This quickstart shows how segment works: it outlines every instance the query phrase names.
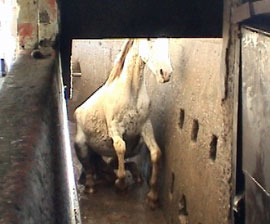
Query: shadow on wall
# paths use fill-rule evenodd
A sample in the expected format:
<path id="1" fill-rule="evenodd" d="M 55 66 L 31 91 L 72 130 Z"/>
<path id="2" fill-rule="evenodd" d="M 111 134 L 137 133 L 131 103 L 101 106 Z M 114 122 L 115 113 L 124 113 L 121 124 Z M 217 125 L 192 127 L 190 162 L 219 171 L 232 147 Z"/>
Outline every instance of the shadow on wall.
<path id="1" fill-rule="evenodd" d="M 172 0 L 168 1 L 156 0 L 139 0 L 135 1 L 129 0 L 108 1 L 102 0 L 80 0 L 76 1 L 60 1 L 61 17 L 61 49 L 64 80 L 65 84 L 69 83 L 71 46 L 72 39 L 85 39 L 123 37 L 158 37 L 162 36 L 171 37 L 221 37 L 222 33 L 223 1 L 210 0 L 206 1 L 202 1 Z"/>

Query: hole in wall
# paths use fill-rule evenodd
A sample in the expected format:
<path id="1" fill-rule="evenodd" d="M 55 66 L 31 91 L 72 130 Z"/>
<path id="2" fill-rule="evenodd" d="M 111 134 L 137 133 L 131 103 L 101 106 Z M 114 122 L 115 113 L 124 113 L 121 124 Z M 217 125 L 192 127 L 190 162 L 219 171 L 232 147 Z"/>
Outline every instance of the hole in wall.
<path id="1" fill-rule="evenodd" d="M 178 207 L 179 211 L 178 214 L 179 224 L 188 224 L 188 219 L 187 204 L 186 196 L 184 195 L 183 194 L 178 203 Z"/>
<path id="2" fill-rule="evenodd" d="M 212 135 L 212 138 L 210 144 L 210 150 L 209 154 L 210 158 L 214 161 L 216 160 L 217 147 L 218 137 L 216 135 Z"/>
<path id="3" fill-rule="evenodd" d="M 170 193 L 173 194 L 174 190 L 174 189 L 175 175 L 173 171 L 171 175 L 171 180 Z"/>
<path id="4" fill-rule="evenodd" d="M 173 171 L 171 174 L 171 181 L 169 195 L 170 200 L 172 200 L 173 196 L 174 189 L 175 179 L 175 175 Z"/>
<path id="5" fill-rule="evenodd" d="M 179 121 L 179 125 L 180 129 L 182 129 L 184 124 L 185 116 L 185 110 L 184 109 L 180 109 Z"/>
<path id="6" fill-rule="evenodd" d="M 195 142 L 197 141 L 197 138 L 199 130 L 199 123 L 197 119 L 194 119 L 193 122 L 192 127 L 191 140 Z"/>

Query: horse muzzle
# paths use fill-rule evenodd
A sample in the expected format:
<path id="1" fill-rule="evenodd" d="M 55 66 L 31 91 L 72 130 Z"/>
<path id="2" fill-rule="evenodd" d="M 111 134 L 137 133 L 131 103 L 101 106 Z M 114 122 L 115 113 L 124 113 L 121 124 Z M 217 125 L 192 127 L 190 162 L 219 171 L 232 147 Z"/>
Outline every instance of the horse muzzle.
<path id="1" fill-rule="evenodd" d="M 160 72 L 159 76 L 159 80 L 157 80 L 161 83 L 165 83 L 169 81 L 172 73 L 172 71 L 165 71 L 162 69 L 160 69 L 159 74 Z"/>

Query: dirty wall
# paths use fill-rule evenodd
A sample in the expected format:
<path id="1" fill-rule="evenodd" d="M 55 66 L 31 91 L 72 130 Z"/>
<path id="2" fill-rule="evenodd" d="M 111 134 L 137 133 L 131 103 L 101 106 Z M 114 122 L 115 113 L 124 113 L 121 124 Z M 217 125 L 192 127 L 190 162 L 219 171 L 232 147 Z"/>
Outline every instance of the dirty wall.
<path id="1" fill-rule="evenodd" d="M 0 110 L 0 122 L 1 126 L 0 135 L 0 150 L 1 154 L 0 165 L 0 174 L 1 178 L 0 187 L 0 223 L 54 223 L 55 217 L 55 209 L 54 205 L 55 195 L 54 187 L 55 183 L 55 162 L 54 157 L 56 153 L 54 149 L 55 123 L 53 118 L 55 103 L 51 94 L 53 91 L 52 85 L 54 60 L 51 58 L 41 62 L 37 62 L 29 55 L 20 55 L 20 56 L 5 79 L 0 94 L 1 105 Z M 25 65 L 29 66 L 25 70 Z M 40 72 L 36 73 L 37 69 Z"/>
<path id="2" fill-rule="evenodd" d="M 31 49 L 39 47 L 39 46 L 43 47 L 54 46 L 58 33 L 59 27 L 59 16 L 58 5 L 57 0 L 38 0 L 40 1 L 32 0 L 27 1 L 21 0 L 17 0 L 17 6 L 19 10 L 17 24 L 18 40 L 20 49 Z"/>
<path id="3" fill-rule="evenodd" d="M 152 100 L 152 111 L 151 116 L 157 140 L 163 151 L 163 161 L 160 185 L 161 203 L 165 213 L 168 223 L 195 223 L 220 224 L 229 222 L 231 163 L 231 155 L 230 146 L 227 142 L 225 119 L 226 115 L 222 106 L 220 86 L 220 69 L 222 45 L 222 39 L 170 39 L 170 55 L 174 70 L 171 81 L 165 84 L 158 84 L 148 68 L 145 69 L 146 81 L 149 95 Z M 115 56 L 119 52 L 122 40 L 107 41 L 89 40 L 81 41 L 73 41 L 72 65 L 73 83 L 72 99 L 69 103 L 69 112 L 71 122 L 74 109 L 80 104 L 100 86 L 104 83 L 111 69 Z"/>
<path id="4" fill-rule="evenodd" d="M 30 50 L 45 47 L 55 47 L 57 44 L 59 29 L 59 25 L 60 15 L 58 7 L 58 0 L 9 0 L 10 1 L 0 0 L 0 58 L 3 59 L 4 71 L 4 76 L 9 71 L 16 58 L 16 55 L 19 54 L 20 50 Z"/>
<path id="5" fill-rule="evenodd" d="M 70 160 L 68 165 L 68 152 L 67 148 L 68 138 L 63 134 L 65 130 L 64 123 L 64 101 L 62 89 L 61 71 L 58 71 L 58 52 L 49 49 L 56 46 L 58 31 L 58 5 L 56 0 L 12 0 L 12 2 L 1 0 L 0 7 L 5 6 L 7 10 L 0 10 L 6 13 L 13 11 L 13 21 L 3 20 L 4 16 L 0 16 L 0 33 L 6 33 L 1 39 L 5 48 L 0 51 L 0 56 L 12 64 L 7 75 L 0 80 L 0 99 L 1 103 L 0 110 L 0 174 L 1 178 L 0 185 L 0 223 L 80 223 L 80 210 L 75 206 L 77 199 L 73 174 Z M 17 45 L 16 60 L 14 56 L 14 48 L 9 43 L 13 41 L 10 36 L 18 41 Z M 41 47 L 41 51 L 44 55 L 33 56 L 30 51 Z M 15 26 L 9 27 L 12 23 Z"/>
<path id="6" fill-rule="evenodd" d="M 176 45 L 171 49 L 172 59 L 174 66 L 174 72 L 172 81 L 164 89 L 152 88 L 151 95 L 154 100 L 153 106 L 155 111 L 152 115 L 157 137 L 163 149 L 164 166 L 163 181 L 161 191 L 167 220 L 173 223 L 203 223 L 212 224 L 229 222 L 230 204 L 231 153 L 230 145 L 227 141 L 225 126 L 226 115 L 223 109 L 219 85 L 221 53 L 222 47 L 222 39 L 183 39 L 176 41 Z M 149 82 L 149 87 L 154 86 L 153 82 Z M 164 122 L 157 122 L 162 119 Z M 155 100 L 158 96 L 159 100 Z M 163 103 L 164 107 L 160 107 Z"/>
<path id="7" fill-rule="evenodd" d="M 41 60 L 37 60 L 32 57 L 29 52 L 24 51 L 24 54 L 20 54 L 9 73 L 6 77 L 0 90 L 0 99 L 1 103 L 0 112 L 0 123 L 1 127 L 0 132 L 0 174 L 1 178 L 0 185 L 0 224 L 13 223 L 80 223 L 80 212 L 77 206 L 77 197 L 72 167 L 71 162 L 71 152 L 68 150 L 69 140 L 67 136 L 64 118 L 66 114 L 63 108 L 65 107 L 61 81 L 60 76 L 57 72 L 57 60 L 55 57 L 55 52 L 51 52 L 51 56 Z"/>

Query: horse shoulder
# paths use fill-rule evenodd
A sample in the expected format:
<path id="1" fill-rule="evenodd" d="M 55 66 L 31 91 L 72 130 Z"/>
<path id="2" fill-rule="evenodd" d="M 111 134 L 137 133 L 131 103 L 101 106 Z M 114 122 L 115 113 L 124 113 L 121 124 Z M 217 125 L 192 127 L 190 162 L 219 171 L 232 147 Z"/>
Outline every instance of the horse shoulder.
<path id="1" fill-rule="evenodd" d="M 99 121 L 103 119 L 101 118 L 104 117 L 103 108 L 103 100 L 104 90 L 105 89 L 101 88 L 91 96 L 81 105 L 76 109 L 74 113 L 74 117 L 76 120 L 78 122 L 84 125 L 91 126 L 91 122 L 92 123 L 95 125 L 97 122 L 95 121 Z"/>

